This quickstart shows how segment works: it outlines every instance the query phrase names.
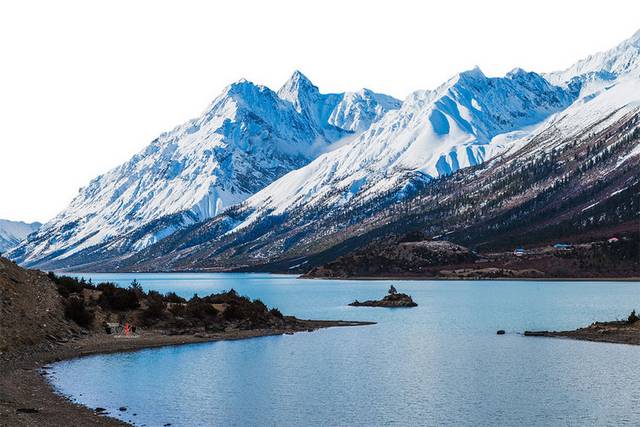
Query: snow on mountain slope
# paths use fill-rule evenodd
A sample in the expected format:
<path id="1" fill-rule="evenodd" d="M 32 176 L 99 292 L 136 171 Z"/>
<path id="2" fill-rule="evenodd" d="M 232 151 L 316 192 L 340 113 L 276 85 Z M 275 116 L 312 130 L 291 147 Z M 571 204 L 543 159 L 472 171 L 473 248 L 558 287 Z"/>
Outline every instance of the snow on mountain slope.
<path id="1" fill-rule="evenodd" d="M 458 75 L 434 91 L 418 91 L 409 96 L 398 110 L 389 112 L 351 143 L 319 157 L 308 165 L 284 176 L 247 200 L 246 204 L 255 213 L 236 228 L 242 228 L 267 212 L 277 214 L 303 204 L 308 207 L 321 202 L 326 205 L 336 205 L 382 193 L 400 185 L 407 171 L 420 171 L 426 179 L 450 173 L 464 167 L 475 165 L 494 156 L 510 146 L 509 133 L 528 127 L 567 107 L 574 100 L 567 90 L 551 85 L 539 75 L 516 69 L 503 78 L 488 78 L 477 68 Z"/>
<path id="2" fill-rule="evenodd" d="M 15 246 L 29 235 L 40 228 L 42 224 L 38 222 L 29 223 L 0 219 L 0 253 L 5 251 Z"/>
<path id="3" fill-rule="evenodd" d="M 638 84 L 640 80 L 640 31 L 611 50 L 593 55 L 564 71 L 542 76 L 516 68 L 503 78 L 487 78 L 478 68 L 459 74 L 434 91 L 418 91 L 410 95 L 398 109 L 389 113 L 348 145 L 321 156 L 305 167 L 287 174 L 247 200 L 246 206 L 253 213 L 233 230 L 241 229 L 267 214 L 279 215 L 297 206 L 335 206 L 367 199 L 386 192 L 401 189 L 406 183 L 407 172 L 421 172 L 426 180 L 480 163 L 507 151 L 515 151 L 540 133 L 553 131 L 568 136 L 592 125 L 595 131 L 610 124 L 629 111 L 640 99 Z"/>
<path id="4" fill-rule="evenodd" d="M 289 171 L 302 167 L 338 140 L 353 135 L 353 131 L 365 127 L 395 105 L 391 97 L 378 96 L 367 90 L 360 92 L 368 95 L 339 94 L 323 95 L 298 71 L 281 89 L 281 96 L 266 87 L 242 80 L 228 86 L 210 105 L 201 116 L 161 135 L 132 159 L 91 181 L 78 195 L 65 210 L 42 227 L 39 232 L 11 254 L 16 260 L 32 265 L 44 257 L 61 259 L 91 247 L 104 244 L 160 218 L 182 212 L 173 223 L 163 223 L 162 228 L 155 227 L 135 242 L 127 242 L 127 248 L 137 250 L 164 238 L 185 225 L 215 216 L 229 206 L 237 204 Z"/>
<path id="5" fill-rule="evenodd" d="M 596 94 L 587 95 L 541 122 L 528 127 L 494 137 L 491 144 L 504 143 L 512 147 L 509 153 L 492 158 L 481 167 L 470 169 L 441 180 L 425 183 L 416 171 L 399 172 L 392 176 L 394 184 L 389 192 L 363 191 L 369 200 L 358 197 L 366 184 L 356 180 L 344 190 L 314 179 L 318 170 L 311 167 L 330 157 L 335 151 L 319 158 L 308 166 L 285 176 L 251 198 L 246 203 L 210 220 L 184 230 L 126 260 L 102 267 L 107 270 L 116 268 L 144 271 L 165 268 L 180 270 L 246 267 L 281 271 L 327 260 L 339 253 L 390 233 L 400 233 L 413 230 L 416 225 L 437 234 L 456 228 L 464 235 L 469 224 L 477 224 L 474 234 L 484 242 L 493 229 L 481 224 L 528 224 L 527 215 L 540 227 L 548 217 L 580 224 L 587 229 L 596 222 L 606 223 L 614 217 L 624 221 L 637 212 L 632 201 L 622 203 L 607 201 L 604 210 L 595 218 L 573 216 L 623 191 L 637 181 L 637 167 L 640 157 L 638 146 L 638 125 L 640 121 L 640 80 L 631 76 L 619 77 L 616 85 Z M 317 186 L 314 191 L 325 196 L 295 200 L 310 179 Z M 332 169 L 331 163 L 320 174 Z M 383 178 L 379 183 L 390 184 Z"/>
<path id="6" fill-rule="evenodd" d="M 419 91 L 409 96 L 398 110 L 390 111 L 347 144 L 320 156 L 305 167 L 288 173 L 225 214 L 186 229 L 128 259 L 110 264 L 106 268 L 156 269 L 159 262 L 165 268 L 232 268 L 239 265 L 300 265 L 310 256 L 327 257 L 334 251 L 365 242 L 371 235 L 366 230 L 388 231 L 398 224 L 389 223 L 389 214 L 403 219 L 403 209 L 438 200 L 460 215 L 481 215 L 485 199 L 476 197 L 480 188 L 489 187 L 507 171 L 506 180 L 541 186 L 521 189 L 508 197 L 525 200 L 563 180 L 563 171 L 577 179 L 575 185 L 585 190 L 596 181 L 602 180 L 616 187 L 615 176 L 629 175 L 639 151 L 631 147 L 635 142 L 637 116 L 640 112 L 640 77 L 634 68 L 623 68 L 617 74 L 595 68 L 555 87 L 539 75 L 516 69 L 503 78 L 487 78 L 477 69 L 459 74 L 434 91 Z M 428 185 L 430 179 L 484 161 L 486 166 L 463 173 L 454 194 L 436 192 L 448 183 L 456 182 L 459 175 Z M 519 176 L 521 172 L 536 170 L 542 174 L 530 180 Z M 600 167 L 584 182 L 585 169 L 597 163 Z M 559 152 L 569 157 L 559 158 L 555 169 L 547 163 Z M 491 194 L 499 208 L 506 194 Z M 603 162 L 609 152 L 618 157 Z M 628 49 L 612 49 L 624 56 Z M 433 216 L 441 215 L 437 204 Z M 459 212 L 457 197 L 463 206 Z M 320 109 L 312 111 L 323 117 Z M 614 178 L 610 183 L 608 173 Z"/>
<path id="7" fill-rule="evenodd" d="M 566 70 L 549 73 L 543 76 L 553 84 L 558 85 L 569 82 L 574 78 L 596 74 L 601 78 L 603 77 L 611 79 L 624 74 L 635 71 L 640 72 L 640 29 L 630 38 L 624 41 L 612 49 L 594 54 L 584 59 L 577 62 Z"/>
<path id="8" fill-rule="evenodd" d="M 638 106 L 640 32 L 613 49 L 588 57 L 566 70 L 542 76 L 516 69 L 501 78 L 488 78 L 477 68 L 457 75 L 435 90 L 416 91 L 402 102 L 367 90 L 340 94 L 323 94 L 303 75 L 296 71 L 277 93 L 243 80 L 231 85 L 211 105 L 202 116 L 164 134 L 127 163 L 93 180 L 63 212 L 10 254 L 14 259 L 36 267 L 41 262 L 83 257 L 84 262 L 111 256 L 125 257 L 159 241 L 190 224 L 216 216 L 228 206 L 244 202 L 232 212 L 207 222 L 216 226 L 191 240 L 207 245 L 222 234 L 247 230 L 244 237 L 270 230 L 269 218 L 305 209 L 314 219 L 340 206 L 347 207 L 388 194 L 410 197 L 412 181 L 421 183 L 494 158 L 500 154 L 539 155 L 535 150 L 551 150 L 563 137 L 603 128 Z"/>
<path id="9" fill-rule="evenodd" d="M 400 108 L 401 101 L 387 95 L 379 94 L 367 89 L 363 89 L 357 92 L 349 92 L 337 94 L 321 94 L 316 86 L 311 83 L 302 73 L 296 71 L 288 81 L 279 89 L 278 94 L 280 98 L 291 102 L 297 111 L 305 116 L 311 123 L 328 131 L 333 128 L 355 132 L 366 130 L 371 124 L 379 119 L 388 111 Z"/>

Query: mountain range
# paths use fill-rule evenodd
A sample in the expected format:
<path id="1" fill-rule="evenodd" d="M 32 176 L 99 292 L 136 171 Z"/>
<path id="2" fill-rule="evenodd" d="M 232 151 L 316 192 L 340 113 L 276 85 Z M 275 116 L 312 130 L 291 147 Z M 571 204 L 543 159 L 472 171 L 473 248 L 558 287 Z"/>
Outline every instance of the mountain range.
<path id="1" fill-rule="evenodd" d="M 36 235 L 12 252 L 14 258 L 30 266 L 46 261 L 59 262 L 77 253 L 93 253 L 96 249 L 122 254 L 138 251 L 189 225 L 215 216 L 230 206 L 237 204 L 287 173 L 305 165 L 318 155 L 366 128 L 386 112 L 399 107 L 400 102 L 389 96 L 381 95 L 367 89 L 352 93 L 323 94 L 301 73 L 296 71 L 277 93 L 266 87 L 242 79 L 228 86 L 199 117 L 161 135 L 127 162 L 96 178 L 83 188 L 66 209 L 42 227 Z M 133 232 L 132 238 L 124 240 L 118 238 Z"/>
<path id="2" fill-rule="evenodd" d="M 541 74 L 515 69 L 503 77 L 486 77 L 479 68 L 457 74 L 436 89 L 415 91 L 403 101 L 367 90 L 325 95 L 298 71 L 277 91 L 242 80 L 228 86 L 200 117 L 161 135 L 130 161 L 97 178 L 82 189 L 70 206 L 11 251 L 8 256 L 30 267 L 99 270 L 187 270 L 270 269 L 280 271 L 304 271 L 371 242 L 376 237 L 419 230 L 476 247 L 496 248 L 529 240 L 558 237 L 563 233 L 586 234 L 613 227 L 637 228 L 640 91 L 640 31 L 613 49 L 590 56 L 563 71 Z"/>
<path id="3" fill-rule="evenodd" d="M 38 222 L 29 223 L 0 219 L 0 253 L 1 253 L 14 247 L 22 241 L 30 234 L 38 230 L 42 224 Z"/>

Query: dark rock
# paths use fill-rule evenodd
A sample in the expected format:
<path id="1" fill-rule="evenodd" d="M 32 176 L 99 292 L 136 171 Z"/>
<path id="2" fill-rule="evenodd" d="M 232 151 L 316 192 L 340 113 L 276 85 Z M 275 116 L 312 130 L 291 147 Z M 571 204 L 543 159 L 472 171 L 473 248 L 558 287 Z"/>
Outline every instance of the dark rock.
<path id="1" fill-rule="evenodd" d="M 549 331 L 525 331 L 524 334 L 524 336 L 547 336 L 549 335 Z"/>
<path id="2" fill-rule="evenodd" d="M 106 412 L 106 409 L 102 407 L 97 407 L 93 410 L 97 413 L 101 413 Z"/>
<path id="3" fill-rule="evenodd" d="M 127 411 L 127 408 L 125 406 L 121 406 L 119 409 L 119 411 Z"/>
<path id="4" fill-rule="evenodd" d="M 30 414 L 37 413 L 40 411 L 34 408 L 17 408 L 16 411 L 18 413 L 26 413 Z"/>
<path id="5" fill-rule="evenodd" d="M 503 335 L 505 334 L 505 330 L 501 330 L 503 329 L 497 331 L 497 335 Z"/>

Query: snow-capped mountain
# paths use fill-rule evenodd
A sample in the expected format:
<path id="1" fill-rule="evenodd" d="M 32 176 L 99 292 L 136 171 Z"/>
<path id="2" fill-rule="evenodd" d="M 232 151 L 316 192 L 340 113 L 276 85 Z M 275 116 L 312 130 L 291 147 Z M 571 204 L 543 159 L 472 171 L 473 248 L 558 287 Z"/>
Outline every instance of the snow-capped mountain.
<path id="1" fill-rule="evenodd" d="M 550 154 L 608 129 L 620 136 L 633 124 L 640 104 L 639 33 L 613 49 L 592 56 L 561 72 L 542 75 L 517 69 L 502 77 L 487 77 L 477 68 L 458 74 L 434 90 L 415 91 L 402 102 L 367 90 L 343 94 L 323 94 L 298 71 L 276 92 L 245 81 L 236 82 L 211 104 L 203 116 L 161 136 L 131 161 L 94 180 L 67 209 L 11 253 L 12 257 L 31 266 L 68 267 L 110 259 L 111 266 L 152 265 L 158 258 L 165 262 L 163 268 L 200 268 L 239 262 L 253 264 L 320 250 L 342 242 L 344 230 L 376 217 L 392 203 L 407 203 L 436 178 L 448 176 L 461 169 L 485 163 L 484 175 L 505 158 L 509 173 L 516 174 L 520 159 L 533 166 Z M 629 139 L 618 151 L 621 164 L 640 154 L 637 148 L 629 150 Z M 356 209 L 367 205 L 365 214 Z M 322 240 L 330 234 L 332 243 Z"/>
<path id="2" fill-rule="evenodd" d="M 552 83 L 558 85 L 568 83 L 573 79 L 577 77 L 584 79 L 598 78 L 611 80 L 618 76 L 634 72 L 640 72 L 640 30 L 630 38 L 624 41 L 614 48 L 609 50 L 597 53 L 577 62 L 566 70 L 549 73 L 543 76 Z"/>
<path id="3" fill-rule="evenodd" d="M 367 89 L 341 94 L 321 94 L 318 89 L 300 72 L 296 71 L 293 75 L 282 87 L 277 93 L 280 98 L 291 102 L 296 110 L 307 118 L 309 122 L 321 127 L 327 124 L 334 126 L 339 129 L 355 132 L 364 131 L 374 122 L 381 118 L 388 111 L 398 109 L 402 103 L 398 100 L 385 94 L 379 94 Z"/>
<path id="4" fill-rule="evenodd" d="M 436 90 L 415 92 L 405 100 L 400 108 L 389 112 L 346 145 L 320 156 L 309 164 L 285 175 L 246 200 L 242 205 L 227 213 L 192 227 L 118 265 L 127 268 L 153 269 L 157 258 L 176 269 L 251 265 L 304 263 L 308 258 L 361 239 L 362 230 L 386 226 L 389 220 L 384 213 L 396 204 L 410 206 L 416 194 L 429 188 L 430 180 L 483 162 L 487 165 L 471 176 L 487 188 L 501 175 L 493 175 L 494 166 L 499 165 L 510 176 L 518 176 L 520 166 L 534 169 L 551 155 L 569 150 L 567 157 L 549 170 L 566 171 L 565 179 L 571 174 L 577 188 L 582 186 L 588 199 L 591 185 L 618 184 L 640 157 L 640 148 L 635 139 L 640 103 L 640 78 L 636 67 L 622 67 L 613 73 L 607 64 L 636 61 L 629 54 L 634 45 L 628 41 L 600 56 L 606 69 L 571 67 L 586 74 L 566 73 L 558 87 L 537 74 L 517 69 L 501 78 L 488 78 L 478 69 L 458 74 Z M 614 152 L 618 161 L 608 161 L 596 175 L 586 177 L 572 169 L 579 166 L 586 170 L 607 157 Z M 466 197 L 474 203 L 461 209 L 467 210 L 482 206 L 485 200 L 475 198 L 471 186 Z M 451 194 L 435 194 L 429 203 L 446 205 Z M 579 163 L 588 151 L 581 144 L 590 146 L 594 159 Z M 544 191 L 547 184 L 531 180 L 537 191 Z M 504 197 L 488 191 L 484 197 Z M 466 193 L 463 189 L 455 189 L 459 198 Z M 629 60 L 616 61 L 616 53 Z"/>
<path id="5" fill-rule="evenodd" d="M 18 244 L 30 234 L 38 230 L 42 224 L 38 222 L 29 223 L 0 219 L 0 253 L 12 248 Z"/>
<path id="6" fill-rule="evenodd" d="M 461 168 L 476 165 L 506 151 L 519 148 L 536 135 L 552 128 L 566 133 L 577 132 L 607 117 L 599 126 L 604 126 L 630 110 L 640 99 L 640 31 L 609 51 L 598 53 L 578 62 L 567 70 L 543 76 L 517 68 L 502 78 L 488 78 L 477 68 L 457 75 L 435 90 L 413 92 L 398 109 L 390 112 L 349 144 L 319 157 L 308 165 L 284 176 L 247 200 L 246 205 L 251 214 L 233 230 L 241 229 L 265 215 L 280 215 L 299 206 L 309 207 L 320 203 L 326 207 L 358 202 L 391 191 L 401 191 L 408 175 L 414 179 L 416 172 L 428 179 L 451 173 Z"/>
<path id="7" fill-rule="evenodd" d="M 540 122 L 551 114 L 566 108 L 574 99 L 567 90 L 550 84 L 541 76 L 518 69 L 501 78 L 488 78 L 477 68 L 457 75 L 440 87 L 432 91 L 419 91 L 412 94 L 403 102 L 402 107 L 387 114 L 349 144 L 320 156 L 308 165 L 284 176 L 247 200 L 246 205 L 255 212 L 239 229 L 267 212 L 277 215 L 302 204 L 307 208 L 321 202 L 326 206 L 338 205 L 389 191 L 401 185 L 408 171 L 419 172 L 427 179 L 451 173 L 461 168 L 475 165 L 495 156 L 510 146 L 511 132 L 518 131 Z"/>
<path id="8" fill-rule="evenodd" d="M 243 79 L 228 86 L 199 117 L 161 135 L 132 159 L 90 182 L 64 211 L 43 226 L 40 231 L 11 253 L 18 261 L 30 264 L 42 259 L 62 259 L 84 250 L 108 243 L 157 219 L 172 215 L 172 220 L 153 227 L 117 248 L 122 253 L 138 250 L 167 236 L 185 225 L 215 216 L 228 207 L 240 202 L 288 172 L 306 165 L 319 154 L 330 149 L 333 143 L 353 135 L 355 131 L 364 129 L 390 109 L 398 108 L 399 102 L 390 97 L 363 90 L 359 92 L 323 95 L 302 73 L 296 71 L 278 94 L 265 86 L 257 85 Z"/>

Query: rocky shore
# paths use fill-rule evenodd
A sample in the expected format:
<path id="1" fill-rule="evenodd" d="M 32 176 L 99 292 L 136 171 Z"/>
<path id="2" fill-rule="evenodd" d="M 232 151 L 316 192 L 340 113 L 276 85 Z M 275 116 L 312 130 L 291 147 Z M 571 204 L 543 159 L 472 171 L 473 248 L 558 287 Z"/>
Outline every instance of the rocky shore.
<path id="1" fill-rule="evenodd" d="M 636 345 L 640 345 L 640 320 L 633 311 L 627 320 L 604 322 L 596 322 L 586 327 L 577 329 L 572 331 L 525 331 L 523 335 L 531 337 L 547 337 L 566 338 L 579 340 Z"/>
<path id="2" fill-rule="evenodd" d="M 62 426 L 79 425 L 118 426 L 127 424 L 113 418 L 108 417 L 108 413 L 85 407 L 72 402 L 54 392 L 46 377 L 48 364 L 63 360 L 101 353 L 126 352 L 149 348 L 226 340 L 235 340 L 311 331 L 321 328 L 366 325 L 371 322 L 324 321 L 300 320 L 298 326 L 282 329 L 238 330 L 207 334 L 187 335 L 164 335 L 151 333 L 128 339 L 120 339 L 105 335 L 93 334 L 66 342 L 52 345 L 40 345 L 31 350 L 25 350 L 15 353 L 3 354 L 0 360 L 0 426 Z"/>
<path id="3" fill-rule="evenodd" d="M 312 268 L 300 277 L 307 279 L 381 279 L 476 280 L 637 280 L 640 276 L 640 238 L 637 233 L 614 239 L 555 245 L 553 241 L 536 246 L 518 247 L 516 242 L 509 250 L 472 250 L 459 244 L 443 240 L 436 240 L 422 233 L 415 232 L 404 236 L 385 237 L 347 253 L 327 263 Z"/>
<path id="4" fill-rule="evenodd" d="M 147 348 L 224 340 L 233 340 L 312 331 L 320 328 L 368 325 L 372 322 L 330 321 L 304 320 L 289 316 L 284 316 L 275 308 L 269 309 L 258 300 L 250 300 L 231 291 L 202 298 L 196 296 L 187 302 L 172 294 L 167 302 L 167 296 L 143 292 L 135 286 L 127 289 L 79 283 L 33 270 L 25 270 L 0 256 L 0 426 L 111 426 L 126 425 L 99 408 L 87 408 L 76 404 L 55 393 L 46 378 L 49 363 L 100 353 L 125 352 Z M 108 334 L 104 325 L 112 325 L 115 318 L 126 325 L 127 336 L 121 332 Z M 130 309 L 115 310 L 117 304 L 132 305 Z M 135 293 L 140 297 L 134 302 L 131 298 Z M 142 326 L 134 329 L 128 326 L 137 324 Z"/>
<path id="5" fill-rule="evenodd" d="M 360 307 L 360 306 L 373 307 L 403 308 L 416 307 L 417 305 L 409 295 L 397 292 L 394 286 L 391 286 L 386 296 L 380 300 L 369 300 L 361 302 L 357 300 L 349 304 L 349 306 Z"/>

